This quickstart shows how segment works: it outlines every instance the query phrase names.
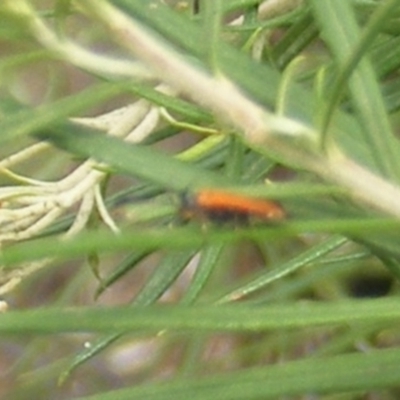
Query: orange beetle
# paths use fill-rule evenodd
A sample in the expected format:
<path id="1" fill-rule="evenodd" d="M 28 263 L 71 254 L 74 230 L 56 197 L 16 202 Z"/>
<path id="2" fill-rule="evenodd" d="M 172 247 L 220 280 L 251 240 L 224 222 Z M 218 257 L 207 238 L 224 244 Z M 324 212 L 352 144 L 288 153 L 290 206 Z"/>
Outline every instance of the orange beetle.
<path id="1" fill-rule="evenodd" d="M 193 194 L 183 195 L 183 202 L 181 214 L 184 219 L 190 219 L 194 217 L 204 220 L 213 220 L 219 222 L 233 221 L 241 223 L 246 222 L 252 217 L 267 222 L 276 222 L 284 219 L 286 214 L 282 206 L 275 202 L 269 200 L 254 198 L 229 192 L 224 190 L 214 189 L 201 189 Z"/>

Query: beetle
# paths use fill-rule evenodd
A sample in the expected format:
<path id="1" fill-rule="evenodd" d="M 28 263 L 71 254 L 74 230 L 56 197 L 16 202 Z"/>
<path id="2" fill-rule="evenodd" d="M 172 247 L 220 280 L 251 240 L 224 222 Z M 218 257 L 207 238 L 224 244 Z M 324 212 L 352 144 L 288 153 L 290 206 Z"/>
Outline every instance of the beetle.
<path id="1" fill-rule="evenodd" d="M 274 201 L 246 196 L 227 191 L 222 189 L 205 188 L 192 193 L 185 193 L 182 197 L 182 205 L 180 214 L 184 220 L 196 218 L 205 221 L 209 220 L 221 223 L 232 221 L 238 223 L 246 223 L 251 219 L 255 219 L 269 223 L 281 221 L 286 217 L 286 213 L 280 204 Z"/>

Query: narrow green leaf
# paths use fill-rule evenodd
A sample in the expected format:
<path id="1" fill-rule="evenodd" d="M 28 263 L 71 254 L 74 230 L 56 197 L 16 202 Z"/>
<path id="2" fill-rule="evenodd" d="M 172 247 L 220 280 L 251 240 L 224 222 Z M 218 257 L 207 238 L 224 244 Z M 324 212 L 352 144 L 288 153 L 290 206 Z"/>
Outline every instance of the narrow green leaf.
<path id="1" fill-rule="evenodd" d="M 283 362 L 273 366 L 254 368 L 227 374 L 189 380 L 179 380 L 132 387 L 97 395 L 80 398 L 82 400 L 130 400 L 134 398 L 140 398 L 148 400 L 163 400 L 167 398 L 178 400 L 186 400 L 223 399 L 228 400 L 273 399 L 297 395 L 315 395 L 347 393 L 354 398 L 354 392 L 360 391 L 386 389 L 398 386 L 400 376 L 398 365 L 400 358 L 400 350 L 387 349 L 386 350 L 372 351 L 367 354 L 361 353 L 351 354 L 319 359 L 308 359 L 299 361 Z"/>
<path id="2" fill-rule="evenodd" d="M 0 122 L 0 141 L 7 141 L 45 128 L 68 117 L 74 116 L 81 113 L 91 107 L 126 91 L 126 84 L 118 83 L 102 83 L 93 86 L 77 94 L 71 95 L 53 103 L 40 106 L 35 109 L 22 109 L 3 118 Z"/>
<path id="3" fill-rule="evenodd" d="M 61 148 L 83 157 L 91 157 L 128 174 L 151 181 L 167 188 L 182 191 L 198 186 L 208 186 L 225 182 L 216 174 L 208 172 L 177 160 L 172 157 L 150 147 L 128 144 L 118 138 L 106 136 L 74 124 L 67 123 L 44 132 L 37 133 L 40 138 L 48 140 Z"/>
<path id="4" fill-rule="evenodd" d="M 203 2 L 205 6 L 204 9 L 201 13 L 203 16 L 203 32 L 204 40 L 202 44 L 206 46 L 205 52 L 206 50 L 209 65 L 213 71 L 218 72 L 218 57 L 220 37 L 220 28 L 222 20 L 222 0 L 206 0 Z"/>
<path id="5" fill-rule="evenodd" d="M 187 265 L 190 259 L 193 255 L 193 251 L 181 251 L 168 254 L 157 267 L 140 292 L 133 301 L 132 306 L 141 307 L 150 305 L 160 298 L 164 292 L 168 289 Z M 86 348 L 74 357 L 70 363 L 62 373 L 59 378 L 60 383 L 64 382 L 76 368 L 94 357 L 128 332 L 124 329 L 115 328 L 116 331 L 105 337 L 102 337 L 93 342 L 89 348 Z"/>
<path id="6" fill-rule="evenodd" d="M 195 250 L 184 250 L 186 251 L 173 252 L 165 255 L 160 264 L 155 270 L 149 280 L 147 280 L 145 285 L 139 294 L 135 298 L 133 305 L 138 306 L 146 306 L 155 302 L 172 284 L 187 265 L 196 252 Z"/>
<path id="7" fill-rule="evenodd" d="M 194 306 L 160 305 L 143 307 L 142 303 L 136 307 L 90 308 L 40 309 L 17 311 L 11 311 L 0 315 L 0 332 L 10 334 L 45 334 L 63 332 L 133 332 L 138 330 L 189 329 L 200 331 L 258 332 L 266 330 L 347 324 L 347 323 L 388 322 L 397 323 L 400 317 L 400 311 L 397 298 L 384 298 L 377 300 L 354 301 L 350 300 L 330 303 L 314 302 L 303 302 L 291 304 L 278 304 L 266 307 L 252 307 L 244 305 Z M 156 296 L 150 293 L 151 300 L 146 293 L 140 296 L 149 304 Z M 164 286 L 164 291 L 171 283 L 167 276 L 168 283 Z M 157 297 L 162 293 L 158 292 Z"/>
<path id="8" fill-rule="evenodd" d="M 398 239 L 399 221 L 391 219 L 350 219 L 336 220 L 323 219 L 319 220 L 293 222 L 270 226 L 243 228 L 235 230 L 229 229 L 211 229 L 206 232 L 199 229 L 181 228 L 165 229 L 130 230 L 118 235 L 106 231 L 88 232 L 67 240 L 61 240 L 55 237 L 33 240 L 5 248 L 0 255 L 0 261 L 4 269 L 11 269 L 16 264 L 27 261 L 51 257 L 60 258 L 70 258 L 85 255 L 91 252 L 107 253 L 134 248 L 138 250 L 173 249 L 180 249 L 197 247 L 211 243 L 232 243 L 242 239 L 274 241 L 286 237 L 305 232 L 341 233 L 364 236 L 371 240 L 380 239 L 379 243 L 383 245 L 388 244 L 393 254 L 399 256 Z M 384 233 L 392 234 L 386 238 Z"/>
<path id="9" fill-rule="evenodd" d="M 378 33 L 388 16 L 399 5 L 397 0 L 386 1 L 378 8 L 362 36 L 356 21 L 353 9 L 350 3 L 345 1 L 325 0 L 312 0 L 311 3 L 317 20 L 323 32 L 324 37 L 329 44 L 337 59 L 341 69 L 336 82 L 333 86 L 333 95 L 325 117 L 325 124 L 323 128 L 325 132 L 341 94 L 347 79 L 350 88 L 352 100 L 360 116 L 364 130 L 364 139 L 369 148 L 374 149 L 375 166 L 381 173 L 390 178 L 397 179 L 400 175 L 400 165 L 398 161 L 399 146 L 394 138 L 377 79 L 370 62 L 365 55 L 373 39 Z"/>
<path id="10" fill-rule="evenodd" d="M 307 14 L 303 15 L 297 22 L 290 27 L 283 38 L 273 47 L 272 55 L 281 69 L 285 68 L 291 60 L 295 57 L 318 35 L 318 31 L 312 18 L 308 10 Z"/>
<path id="11" fill-rule="evenodd" d="M 137 266 L 137 265 L 151 253 L 150 251 L 143 251 L 141 252 L 134 252 L 130 254 L 120 263 L 118 265 L 109 275 L 101 280 L 99 288 L 96 291 L 96 298 L 102 293 L 114 283 L 121 278 L 127 273 Z"/>
<path id="12" fill-rule="evenodd" d="M 217 303 L 223 303 L 240 299 L 263 288 L 267 285 L 293 272 L 306 265 L 315 261 L 341 246 L 347 242 L 346 238 L 334 236 L 320 244 L 314 246 L 290 260 L 255 279 L 245 285 L 238 288 L 223 296 Z"/>
<path id="13" fill-rule="evenodd" d="M 220 244 L 212 244 L 202 249 L 197 267 L 192 281 L 190 285 L 186 291 L 182 299 L 182 304 L 190 304 L 194 302 L 198 297 L 200 293 L 205 286 L 212 272 L 215 268 L 220 258 L 222 252 L 224 248 L 224 246 Z"/>

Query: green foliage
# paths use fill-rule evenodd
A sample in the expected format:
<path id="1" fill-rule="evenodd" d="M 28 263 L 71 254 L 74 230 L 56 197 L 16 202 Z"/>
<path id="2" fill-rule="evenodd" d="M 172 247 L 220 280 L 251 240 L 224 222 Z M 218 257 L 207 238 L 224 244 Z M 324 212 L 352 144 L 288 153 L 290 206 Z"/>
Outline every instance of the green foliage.
<path id="1" fill-rule="evenodd" d="M 400 96 L 399 8 L 397 0 L 375 1 L 333 0 L 281 1 L 281 9 L 269 10 L 267 2 L 252 0 L 201 0 L 199 14 L 191 12 L 196 1 L 57 1 L 52 7 L 33 0 L 2 0 L 0 38 L 5 51 L 0 63 L 0 126 L 2 186 L 0 190 L 1 292 L 10 306 L 0 317 L 0 359 L 16 349 L 8 358 L 10 386 L 6 399 L 28 398 L 34 391 L 44 398 L 121 399 L 143 398 L 156 399 L 257 399 L 311 395 L 321 398 L 356 398 L 373 392 L 381 399 L 397 399 L 399 349 L 398 300 L 400 272 L 398 183 L 400 179 L 398 131 Z M 195 193 L 203 188 L 225 189 L 237 194 L 279 201 L 288 216 L 280 223 L 251 217 L 248 224 L 218 223 L 199 217 L 188 221 L 181 215 L 182 195 Z M 139 42 L 142 36 L 155 46 L 142 47 Z M 248 106 L 241 116 L 239 104 Z"/>

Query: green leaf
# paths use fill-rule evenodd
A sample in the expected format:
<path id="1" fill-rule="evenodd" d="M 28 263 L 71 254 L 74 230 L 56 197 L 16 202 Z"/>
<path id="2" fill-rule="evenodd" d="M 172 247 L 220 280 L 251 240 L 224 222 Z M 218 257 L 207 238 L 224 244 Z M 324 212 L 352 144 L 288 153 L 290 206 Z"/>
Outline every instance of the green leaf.
<path id="1" fill-rule="evenodd" d="M 194 306 L 162 305 L 143 307 L 144 304 L 150 304 L 170 285 L 170 280 L 161 291 L 151 294 L 149 288 L 150 299 L 144 292 L 140 295 L 144 302 L 137 303 L 137 307 L 115 307 L 107 309 L 84 307 L 61 309 L 40 309 L 8 312 L 0 316 L 0 332 L 10 334 L 30 333 L 45 334 L 63 332 L 113 332 L 117 331 L 126 332 L 138 330 L 187 329 L 206 331 L 251 332 L 288 328 L 298 328 L 355 323 L 377 322 L 396 323 L 400 316 L 400 311 L 397 298 L 390 298 L 366 301 L 347 301 L 327 303 L 319 302 L 302 302 L 291 304 L 277 304 L 267 307 L 252 307 L 244 305 Z"/>
<path id="2" fill-rule="evenodd" d="M 118 138 L 102 135 L 95 131 L 76 125 L 67 123 L 37 134 L 39 138 L 47 140 L 64 149 L 86 158 L 92 157 L 99 162 L 103 162 L 123 172 L 139 178 L 154 182 L 163 187 L 180 191 L 184 191 L 197 186 L 210 186 L 223 183 L 222 178 L 215 174 L 176 160 L 162 152 L 146 146 L 128 144 Z"/>
<path id="3" fill-rule="evenodd" d="M 149 306 L 159 299 L 172 284 L 187 265 L 190 260 L 193 256 L 193 251 L 181 251 L 168 254 L 157 267 L 151 276 L 146 282 L 143 288 L 135 298 L 132 305 L 138 307 Z M 108 336 L 99 338 L 88 348 L 77 354 L 59 377 L 59 382 L 63 383 L 77 367 L 86 362 L 103 351 L 113 343 L 129 332 L 124 329 L 117 328 Z"/>
<path id="4" fill-rule="evenodd" d="M 71 95 L 53 103 L 40 106 L 35 109 L 29 109 L 25 108 L 11 114 L 0 120 L 0 142 L 18 138 L 24 135 L 46 128 L 50 125 L 63 120 L 68 117 L 75 116 L 93 106 L 124 92 L 124 84 L 120 83 L 102 83 L 93 86 L 77 94 Z"/>
<path id="5" fill-rule="evenodd" d="M 340 68 L 337 80 L 333 85 L 333 92 L 330 106 L 325 117 L 323 129 L 326 132 L 330 120 L 338 102 L 344 87 L 348 80 L 352 101 L 362 123 L 365 144 L 374 149 L 375 164 L 377 169 L 385 176 L 398 180 L 400 173 L 400 164 L 398 160 L 399 146 L 394 137 L 376 76 L 371 64 L 366 54 L 371 42 L 385 23 L 387 17 L 398 5 L 397 0 L 391 0 L 383 3 L 375 12 L 362 37 L 352 7 L 347 1 L 323 0 L 313 0 L 311 3 L 325 39 L 329 44 L 336 58 Z"/>
<path id="6" fill-rule="evenodd" d="M 321 359 L 312 359 L 280 363 L 274 366 L 253 368 L 224 375 L 215 375 L 211 377 L 171 381 L 167 382 L 135 386 L 97 395 L 80 398 L 82 400 L 130 400 L 134 398 L 144 398 L 148 400 L 163 400 L 167 398 L 182 400 L 189 398 L 193 400 L 214 399 L 239 400 L 277 398 L 282 396 L 306 394 L 312 393 L 316 395 L 346 393 L 353 396 L 358 391 L 362 393 L 367 390 L 375 390 L 393 388 L 397 387 L 399 378 L 398 363 L 400 356 L 400 350 L 387 349 L 363 354 L 352 354 Z"/>

